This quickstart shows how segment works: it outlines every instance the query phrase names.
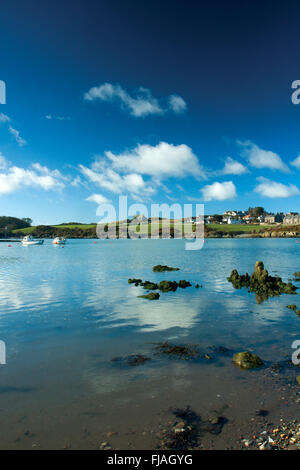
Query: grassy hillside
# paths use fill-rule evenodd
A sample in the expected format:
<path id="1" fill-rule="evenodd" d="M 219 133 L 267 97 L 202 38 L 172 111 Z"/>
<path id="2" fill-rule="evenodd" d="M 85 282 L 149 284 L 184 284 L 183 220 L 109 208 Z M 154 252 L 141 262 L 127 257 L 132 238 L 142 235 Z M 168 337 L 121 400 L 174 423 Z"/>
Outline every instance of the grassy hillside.
<path id="1" fill-rule="evenodd" d="M 83 224 L 77 225 L 79 224 L 76 224 L 72 225 L 54 225 L 53 227 L 57 228 L 68 229 L 68 228 L 71 229 L 77 228 L 80 229 L 89 229 L 97 226 L 95 225 L 97 224 Z"/>
<path id="2" fill-rule="evenodd" d="M 22 236 L 30 234 L 37 237 L 46 238 L 50 238 L 56 236 L 64 236 L 68 238 L 96 238 L 96 224 L 79 224 L 69 225 L 40 226 L 17 229 L 12 232 L 17 236 Z M 216 224 L 210 224 L 205 226 L 205 233 L 209 236 L 215 236 L 230 235 L 234 236 L 240 234 L 251 234 L 267 232 L 279 232 L 292 230 L 292 227 L 284 225 L 277 226 L 271 225 L 250 225 L 242 224 L 238 225 Z M 158 235 L 162 233 L 165 237 L 170 230 L 176 236 L 181 234 L 183 226 L 180 222 L 155 221 L 151 224 L 145 223 L 141 223 L 138 227 L 137 233 L 144 237 L 148 234 Z M 121 239 L 126 233 L 127 223 L 117 224 L 117 228 L 118 226 Z M 184 228 L 187 236 L 195 230 L 195 225 L 191 224 L 186 224 Z"/>
<path id="3" fill-rule="evenodd" d="M 56 225 L 50 226 L 59 229 L 78 229 L 87 230 L 96 227 L 96 225 L 94 224 L 89 224 L 77 225 L 73 224 L 75 225 Z M 13 230 L 13 233 L 20 233 L 20 232 L 26 235 L 30 234 L 36 230 L 37 226 L 31 226 L 33 227 L 22 228 L 24 229 Z"/>

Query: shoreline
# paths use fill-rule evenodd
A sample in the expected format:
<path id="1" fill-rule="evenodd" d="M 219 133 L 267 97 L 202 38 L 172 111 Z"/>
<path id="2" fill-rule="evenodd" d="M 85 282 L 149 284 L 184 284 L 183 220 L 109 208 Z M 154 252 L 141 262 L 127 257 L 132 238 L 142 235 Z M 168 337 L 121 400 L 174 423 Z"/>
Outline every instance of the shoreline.
<path id="1" fill-rule="evenodd" d="M 128 234 L 128 226 L 125 224 L 114 224 L 102 228 L 100 237 L 99 234 L 98 226 L 89 226 L 85 228 L 78 226 L 67 227 L 49 226 L 42 226 L 32 227 L 21 230 L 16 230 L 9 234 L 9 238 L 0 241 L 20 240 L 26 235 L 30 235 L 35 238 L 46 239 L 52 239 L 59 236 L 70 239 L 188 239 L 186 240 L 195 238 L 196 226 L 192 225 L 187 226 L 172 224 L 172 223 L 165 226 L 160 226 L 148 224 L 141 224 L 135 232 Z M 229 239 L 236 238 L 259 238 L 263 239 L 270 238 L 300 238 L 300 225 L 290 226 L 278 225 L 265 227 L 258 225 L 221 225 L 204 225 L 204 238 L 225 238 Z"/>

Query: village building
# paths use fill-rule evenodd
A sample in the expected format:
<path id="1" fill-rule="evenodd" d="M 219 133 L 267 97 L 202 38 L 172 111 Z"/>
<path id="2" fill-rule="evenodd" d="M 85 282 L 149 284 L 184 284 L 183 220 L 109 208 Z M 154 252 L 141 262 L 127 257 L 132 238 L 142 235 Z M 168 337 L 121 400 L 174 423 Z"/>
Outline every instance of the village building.
<path id="1" fill-rule="evenodd" d="M 300 225 L 300 216 L 299 214 L 296 214 L 292 215 L 286 215 L 284 218 L 283 223 L 286 225 Z"/>
<path id="2" fill-rule="evenodd" d="M 271 224 L 282 223 L 283 221 L 283 215 L 279 214 L 270 214 L 265 217 L 265 223 L 267 224 Z"/>

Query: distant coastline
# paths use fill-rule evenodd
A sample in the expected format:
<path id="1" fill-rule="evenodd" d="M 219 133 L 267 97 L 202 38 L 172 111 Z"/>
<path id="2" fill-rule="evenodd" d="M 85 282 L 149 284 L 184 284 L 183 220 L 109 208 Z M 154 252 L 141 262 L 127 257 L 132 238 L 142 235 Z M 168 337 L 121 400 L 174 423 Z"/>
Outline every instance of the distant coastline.
<path id="1" fill-rule="evenodd" d="M 204 229 L 205 238 L 295 238 L 300 237 L 300 225 L 291 226 L 283 225 L 271 225 L 247 224 L 236 225 L 214 224 L 207 224 Z M 93 239 L 98 238 L 96 232 L 97 224 L 75 224 L 73 225 L 43 225 L 14 230 L 9 234 L 9 238 L 21 238 L 26 235 L 30 234 L 34 237 L 43 238 L 53 238 L 57 236 L 62 236 L 71 239 Z M 155 223 L 143 223 L 139 224 L 136 232 L 134 238 L 148 239 L 152 233 L 152 238 L 190 238 L 191 234 L 195 232 L 196 228 L 195 224 L 185 224 L 185 226 L 181 223 L 170 220 L 164 220 L 163 222 Z M 120 239 L 133 238 L 128 236 L 128 224 L 116 222 L 101 227 L 104 235 L 99 238 L 111 238 Z M 109 231 L 109 236 L 105 234 Z"/>

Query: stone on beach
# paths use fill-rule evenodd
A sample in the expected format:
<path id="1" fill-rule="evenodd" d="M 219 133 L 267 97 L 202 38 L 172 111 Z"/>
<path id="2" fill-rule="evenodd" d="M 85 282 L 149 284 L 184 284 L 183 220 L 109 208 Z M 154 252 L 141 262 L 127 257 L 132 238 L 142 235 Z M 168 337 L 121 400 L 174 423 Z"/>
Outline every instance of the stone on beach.
<path id="1" fill-rule="evenodd" d="M 233 357 L 233 360 L 234 364 L 241 368 L 245 369 L 249 369 L 258 368 L 264 365 L 263 361 L 256 355 L 251 353 L 247 351 L 243 352 L 236 353 Z"/>

